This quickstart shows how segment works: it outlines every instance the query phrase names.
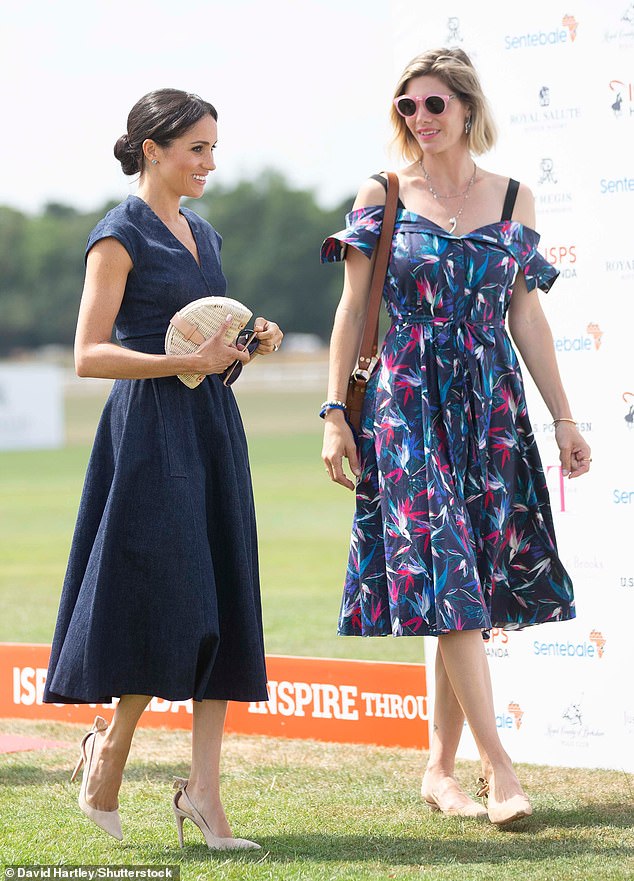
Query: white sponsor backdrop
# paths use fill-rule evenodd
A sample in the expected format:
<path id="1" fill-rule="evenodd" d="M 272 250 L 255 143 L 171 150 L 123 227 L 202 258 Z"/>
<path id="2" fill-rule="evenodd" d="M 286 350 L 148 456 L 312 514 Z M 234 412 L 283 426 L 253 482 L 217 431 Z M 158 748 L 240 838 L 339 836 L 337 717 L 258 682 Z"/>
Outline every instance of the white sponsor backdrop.
<path id="1" fill-rule="evenodd" d="M 44 365 L 1 364 L 0 369 L 0 451 L 62 447 L 64 439 L 62 371 L 59 367 Z"/>
<path id="2" fill-rule="evenodd" d="M 562 273 L 549 295 L 540 295 L 552 328 L 561 370 L 574 413 L 593 448 L 592 474 L 578 481 L 562 480 L 548 412 L 526 374 L 529 408 L 548 476 L 560 552 L 575 584 L 578 617 L 574 621 L 530 628 L 520 633 L 495 632 L 487 648 L 494 684 L 497 722 L 505 744 L 515 759 L 567 766 L 634 769 L 634 639 L 631 632 L 634 609 L 634 239 L 634 4 L 623 0 L 515 3 L 456 0 L 447 4 L 415 4 L 394 0 L 394 81 L 411 57 L 426 49 L 450 45 L 463 47 L 475 61 L 501 133 L 498 148 L 478 161 L 485 168 L 514 177 L 530 186 L 535 195 L 541 251 Z M 467 732 L 461 744 L 462 756 L 477 755 Z M 426 639 L 426 657 L 431 671 L 436 642 Z"/>

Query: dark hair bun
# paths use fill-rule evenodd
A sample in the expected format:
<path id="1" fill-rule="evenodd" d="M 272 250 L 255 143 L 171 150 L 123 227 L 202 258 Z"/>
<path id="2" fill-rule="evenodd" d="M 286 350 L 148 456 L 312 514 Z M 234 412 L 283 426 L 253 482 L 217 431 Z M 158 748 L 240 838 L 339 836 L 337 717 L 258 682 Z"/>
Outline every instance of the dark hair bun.
<path id="1" fill-rule="evenodd" d="M 114 154 L 116 158 L 121 164 L 123 173 L 127 175 L 132 175 L 138 173 L 140 169 L 139 159 L 136 151 L 131 143 L 127 134 L 123 134 L 116 142 L 114 148 Z"/>

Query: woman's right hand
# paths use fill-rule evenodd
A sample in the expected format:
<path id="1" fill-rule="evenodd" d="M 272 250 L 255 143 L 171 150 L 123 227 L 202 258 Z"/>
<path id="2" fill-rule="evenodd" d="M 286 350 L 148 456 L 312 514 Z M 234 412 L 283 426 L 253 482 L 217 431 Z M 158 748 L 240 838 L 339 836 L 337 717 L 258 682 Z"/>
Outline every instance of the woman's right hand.
<path id="1" fill-rule="evenodd" d="M 211 336 L 200 345 L 193 355 L 196 362 L 196 371 L 202 374 L 218 374 L 222 373 L 237 360 L 245 364 L 251 359 L 247 349 L 239 349 L 236 345 L 226 343 L 224 339 L 227 329 L 226 325 L 231 323 L 233 316 L 228 316 L 226 324 L 222 326 Z"/>
<path id="2" fill-rule="evenodd" d="M 358 480 L 361 474 L 355 441 L 352 431 L 346 421 L 342 410 L 335 409 L 328 411 L 325 415 L 325 423 L 322 459 L 325 463 L 326 471 L 331 480 L 351 490 L 355 490 L 355 484 L 346 475 L 343 468 L 343 459 L 347 457 L 351 471 Z"/>

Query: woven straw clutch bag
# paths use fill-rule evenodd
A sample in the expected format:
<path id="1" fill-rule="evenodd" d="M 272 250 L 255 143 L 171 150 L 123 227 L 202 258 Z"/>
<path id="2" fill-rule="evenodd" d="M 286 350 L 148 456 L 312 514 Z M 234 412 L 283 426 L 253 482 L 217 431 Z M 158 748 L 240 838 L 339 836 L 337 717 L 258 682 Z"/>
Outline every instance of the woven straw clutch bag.
<path id="1" fill-rule="evenodd" d="M 224 338 L 227 343 L 234 343 L 238 335 L 244 328 L 252 316 L 252 312 L 240 302 L 226 297 L 214 296 L 198 299 L 188 304 L 176 313 L 172 318 L 165 337 L 165 354 L 188 354 L 194 351 L 223 325 L 228 314 L 233 316 L 232 322 L 227 324 L 227 329 Z M 190 388 L 196 388 L 205 378 L 205 374 L 179 374 L 178 378 Z"/>

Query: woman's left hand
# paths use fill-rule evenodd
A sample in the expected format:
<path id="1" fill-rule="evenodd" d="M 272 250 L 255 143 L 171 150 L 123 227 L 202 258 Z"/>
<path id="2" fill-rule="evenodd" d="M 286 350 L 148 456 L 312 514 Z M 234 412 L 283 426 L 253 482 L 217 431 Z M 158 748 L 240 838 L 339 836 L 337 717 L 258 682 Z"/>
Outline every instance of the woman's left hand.
<path id="1" fill-rule="evenodd" d="M 255 354 L 262 355 L 268 355 L 278 351 L 284 335 L 277 324 L 262 317 L 259 317 L 255 319 L 254 328 L 259 344 Z"/>
<path id="2" fill-rule="evenodd" d="M 575 425 L 570 422 L 559 422 L 555 428 L 555 436 L 560 452 L 560 459 L 563 475 L 572 478 L 578 477 L 589 471 L 591 460 L 591 449 Z"/>

